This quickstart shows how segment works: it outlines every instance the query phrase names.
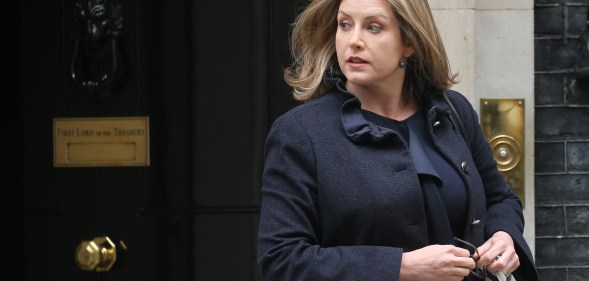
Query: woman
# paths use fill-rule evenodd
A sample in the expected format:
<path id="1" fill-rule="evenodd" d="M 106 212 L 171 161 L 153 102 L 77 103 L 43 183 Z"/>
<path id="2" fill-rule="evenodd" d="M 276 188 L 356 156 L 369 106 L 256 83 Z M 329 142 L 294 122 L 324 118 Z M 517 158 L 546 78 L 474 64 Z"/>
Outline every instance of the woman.
<path id="1" fill-rule="evenodd" d="M 294 63 L 285 73 L 285 80 L 293 87 L 295 98 L 305 102 L 277 119 L 267 137 L 258 246 L 258 258 L 263 280 L 474 280 L 514 274 L 517 280 L 537 280 L 532 257 L 522 234 L 524 224 L 521 203 L 504 181 L 480 128 L 476 112 L 463 96 L 449 89 L 456 81 L 450 70 L 446 54 L 426 0 L 313 0 L 296 19 L 291 40 Z M 463 138 L 450 119 L 449 107 L 442 96 L 444 91 L 455 105 L 468 134 Z"/>

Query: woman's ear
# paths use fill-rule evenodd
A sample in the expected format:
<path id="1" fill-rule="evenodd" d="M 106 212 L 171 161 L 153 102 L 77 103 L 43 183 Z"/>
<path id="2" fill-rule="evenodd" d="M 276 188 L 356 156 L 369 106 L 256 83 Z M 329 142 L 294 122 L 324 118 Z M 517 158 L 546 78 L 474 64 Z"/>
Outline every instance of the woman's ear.
<path id="1" fill-rule="evenodd" d="M 411 56 L 415 53 L 415 48 L 412 46 L 406 46 L 403 54 L 405 58 L 409 58 Z"/>

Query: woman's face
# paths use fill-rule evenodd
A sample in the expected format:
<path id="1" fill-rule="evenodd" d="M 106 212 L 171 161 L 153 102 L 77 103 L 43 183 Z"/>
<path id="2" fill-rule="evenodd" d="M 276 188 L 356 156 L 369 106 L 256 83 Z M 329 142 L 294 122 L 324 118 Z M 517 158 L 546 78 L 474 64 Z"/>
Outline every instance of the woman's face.
<path id="1" fill-rule="evenodd" d="M 399 68 L 399 62 L 410 56 L 413 52 L 413 48 L 404 46 L 399 25 L 389 3 L 385 0 L 342 0 L 340 4 L 337 19 L 338 27 L 335 39 L 337 56 L 340 67 L 350 84 L 359 86 L 384 85 L 391 85 L 388 83 L 403 83 L 404 70 Z"/>

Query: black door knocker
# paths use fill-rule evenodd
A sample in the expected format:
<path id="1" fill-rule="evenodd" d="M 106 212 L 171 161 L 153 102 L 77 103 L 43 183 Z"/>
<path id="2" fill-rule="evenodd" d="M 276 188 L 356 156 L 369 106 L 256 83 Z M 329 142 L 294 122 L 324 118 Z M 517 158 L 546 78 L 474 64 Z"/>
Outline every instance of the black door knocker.
<path id="1" fill-rule="evenodd" d="M 120 69 L 120 61 L 117 41 L 120 37 L 123 26 L 122 4 L 115 0 L 78 0 L 74 9 L 74 26 L 76 30 L 74 37 L 74 47 L 70 70 L 71 78 L 76 86 L 80 88 L 85 93 L 93 97 L 104 99 L 109 97 L 113 90 L 113 85 Z"/>

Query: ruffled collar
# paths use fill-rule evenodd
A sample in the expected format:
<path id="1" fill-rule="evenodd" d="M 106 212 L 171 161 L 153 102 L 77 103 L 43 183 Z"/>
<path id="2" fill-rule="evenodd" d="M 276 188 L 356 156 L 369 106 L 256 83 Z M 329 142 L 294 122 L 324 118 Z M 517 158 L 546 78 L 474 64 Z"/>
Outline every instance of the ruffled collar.
<path id="1" fill-rule="evenodd" d="M 333 86 L 337 92 L 341 95 L 344 100 L 344 102 L 341 107 L 341 118 L 343 127 L 347 136 L 352 140 L 356 142 L 364 142 L 366 141 L 381 142 L 393 137 L 398 137 L 395 131 L 379 126 L 367 120 L 362 113 L 360 100 L 353 94 L 346 89 L 343 79 L 336 77 L 329 77 L 324 80 Z"/>
<path id="2" fill-rule="evenodd" d="M 380 142 L 387 141 L 393 138 L 400 138 L 395 131 L 389 129 L 375 124 L 367 120 L 362 113 L 360 100 L 353 94 L 346 89 L 344 81 L 341 77 L 335 77 L 325 77 L 325 82 L 333 86 L 332 90 L 337 92 L 343 98 L 343 103 L 341 107 L 341 121 L 346 134 L 350 139 L 356 142 L 367 142 L 365 141 Z M 450 111 L 443 107 L 439 107 L 436 101 L 431 95 L 426 101 L 426 106 L 422 109 L 427 111 L 426 122 L 430 120 L 434 120 L 438 114 L 448 116 Z"/>

